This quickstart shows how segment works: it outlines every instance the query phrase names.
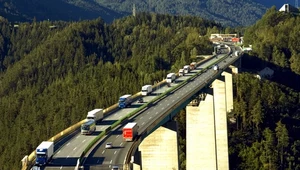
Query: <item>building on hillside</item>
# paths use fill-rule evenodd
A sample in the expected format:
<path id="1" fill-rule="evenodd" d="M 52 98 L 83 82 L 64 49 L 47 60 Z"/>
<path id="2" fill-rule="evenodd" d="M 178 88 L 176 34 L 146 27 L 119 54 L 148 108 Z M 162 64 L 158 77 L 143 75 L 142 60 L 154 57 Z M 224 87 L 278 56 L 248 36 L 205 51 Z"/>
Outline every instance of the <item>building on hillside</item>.
<path id="1" fill-rule="evenodd" d="M 284 4 L 279 10 L 279 11 L 284 12 L 291 12 L 298 13 L 299 11 L 300 10 L 295 7 L 289 4 Z"/>
<path id="2" fill-rule="evenodd" d="M 264 69 L 259 72 L 256 76 L 259 80 L 264 79 L 271 79 L 272 78 L 274 74 L 274 70 L 270 69 L 269 67 L 265 67 Z"/>

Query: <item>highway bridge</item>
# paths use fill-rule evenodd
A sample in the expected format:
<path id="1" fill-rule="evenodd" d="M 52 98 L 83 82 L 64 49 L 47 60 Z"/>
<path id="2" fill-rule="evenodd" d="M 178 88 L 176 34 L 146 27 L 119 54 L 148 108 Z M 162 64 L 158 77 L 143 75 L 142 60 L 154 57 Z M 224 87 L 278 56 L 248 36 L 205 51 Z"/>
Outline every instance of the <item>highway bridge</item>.
<path id="1" fill-rule="evenodd" d="M 184 76 L 178 77 L 175 82 L 168 86 L 163 81 L 154 87 L 154 91 L 148 96 L 142 96 L 144 103 L 133 102 L 131 106 L 123 109 L 118 109 L 116 105 L 105 110 L 105 118 L 97 124 L 96 132 L 89 136 L 81 135 L 78 129 L 80 122 L 72 128 L 68 130 L 66 135 L 60 133 L 60 137 L 48 139 L 55 142 L 55 153 L 51 161 L 46 167 L 40 169 L 72 169 L 81 167 L 85 169 L 110 169 L 114 165 L 118 165 L 120 169 L 132 169 L 135 162 L 141 159 L 141 155 L 137 156 L 136 153 L 138 147 L 153 131 L 171 121 L 174 116 L 192 100 L 211 84 L 216 79 L 221 76 L 223 71 L 240 58 L 240 56 L 231 55 L 236 50 L 240 50 L 236 47 L 232 46 L 224 53 L 213 57 L 197 66 L 197 68 Z M 139 126 L 138 132 L 139 136 L 135 142 L 124 142 L 122 138 L 122 127 L 128 122 L 137 122 Z M 30 156 L 23 159 L 24 169 L 30 167 L 34 159 L 34 152 Z M 113 143 L 113 149 L 105 149 L 105 145 L 108 141 Z M 217 63 L 220 69 L 216 71 L 211 67 Z M 141 97 L 140 92 L 134 95 L 135 100 Z M 178 169 L 178 160 L 177 165 L 174 169 Z"/>

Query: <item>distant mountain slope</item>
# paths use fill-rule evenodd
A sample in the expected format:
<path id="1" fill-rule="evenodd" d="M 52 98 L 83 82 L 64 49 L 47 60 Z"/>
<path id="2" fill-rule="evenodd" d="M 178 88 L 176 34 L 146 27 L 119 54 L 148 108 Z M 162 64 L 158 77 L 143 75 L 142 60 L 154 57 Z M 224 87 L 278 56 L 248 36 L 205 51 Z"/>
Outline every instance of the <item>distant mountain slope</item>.
<path id="1" fill-rule="evenodd" d="M 190 15 L 199 16 L 219 22 L 227 26 L 244 26 L 254 24 L 265 13 L 266 9 L 275 4 L 279 9 L 282 3 L 286 3 L 279 0 L 270 1 L 268 0 L 205 0 L 174 0 L 170 1 L 162 0 L 112 0 L 35 0 L 28 1 L 20 0 L 0 0 L 0 15 L 4 16 L 4 17 L 14 21 L 32 20 L 34 17 L 38 20 L 43 20 L 47 19 L 54 20 L 63 20 L 67 21 L 71 20 L 90 19 L 99 17 L 103 18 L 106 22 L 110 22 L 115 19 L 132 13 L 133 4 L 135 4 L 137 12 L 145 12 L 166 13 L 174 15 Z"/>
<path id="2" fill-rule="evenodd" d="M 111 10 L 100 5 L 91 0 L 88 0 L 83 2 L 75 0 L 76 1 L 70 0 L 33 0 L 29 1 L 21 0 L 0 0 L 0 15 L 7 18 L 11 21 L 29 21 L 34 19 L 32 18 L 36 18 L 36 20 L 48 20 L 46 19 L 54 20 L 77 21 L 83 19 L 94 19 L 100 17 L 104 19 L 105 21 L 110 22 L 114 19 L 119 18 L 125 15 L 115 11 Z"/>

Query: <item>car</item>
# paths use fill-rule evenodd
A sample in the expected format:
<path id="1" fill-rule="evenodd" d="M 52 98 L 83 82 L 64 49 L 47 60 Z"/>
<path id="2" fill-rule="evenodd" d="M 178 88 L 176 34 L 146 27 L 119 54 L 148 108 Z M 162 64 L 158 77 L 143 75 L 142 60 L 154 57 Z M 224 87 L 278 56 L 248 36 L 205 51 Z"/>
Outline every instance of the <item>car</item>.
<path id="1" fill-rule="evenodd" d="M 105 146 L 106 149 L 109 149 L 113 147 L 112 144 L 112 142 L 107 142 Z"/>
<path id="2" fill-rule="evenodd" d="M 139 98 L 141 99 L 138 99 L 138 103 L 143 103 L 143 101 L 144 103 L 143 98 Z"/>
<path id="3" fill-rule="evenodd" d="M 119 167 L 117 166 L 112 166 L 112 169 L 110 170 L 119 170 Z"/>

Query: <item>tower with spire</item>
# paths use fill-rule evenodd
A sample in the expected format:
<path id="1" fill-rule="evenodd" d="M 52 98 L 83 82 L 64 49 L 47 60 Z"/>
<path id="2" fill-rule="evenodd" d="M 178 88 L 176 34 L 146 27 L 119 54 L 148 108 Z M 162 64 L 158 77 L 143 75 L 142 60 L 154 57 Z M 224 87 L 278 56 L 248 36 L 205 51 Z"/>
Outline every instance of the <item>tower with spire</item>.
<path id="1" fill-rule="evenodd" d="M 132 14 L 135 18 L 136 14 L 136 8 L 134 3 L 133 5 Z"/>

